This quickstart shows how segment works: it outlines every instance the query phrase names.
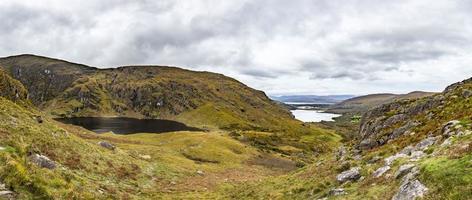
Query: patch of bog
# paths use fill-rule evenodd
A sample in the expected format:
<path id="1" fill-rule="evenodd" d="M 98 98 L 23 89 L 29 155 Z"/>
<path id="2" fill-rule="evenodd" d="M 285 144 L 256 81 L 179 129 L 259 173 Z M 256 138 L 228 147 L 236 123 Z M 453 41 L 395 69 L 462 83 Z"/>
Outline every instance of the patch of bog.
<path id="1" fill-rule="evenodd" d="M 161 133 L 179 131 L 201 131 L 201 129 L 190 127 L 182 123 L 174 121 L 169 120 L 153 119 L 142 119 L 119 117 L 115 118 L 99 117 L 79 117 L 75 118 L 60 118 L 54 119 L 63 123 L 76 125 L 97 133 L 101 133 L 112 132 L 116 134 L 122 134 L 145 133 Z"/>

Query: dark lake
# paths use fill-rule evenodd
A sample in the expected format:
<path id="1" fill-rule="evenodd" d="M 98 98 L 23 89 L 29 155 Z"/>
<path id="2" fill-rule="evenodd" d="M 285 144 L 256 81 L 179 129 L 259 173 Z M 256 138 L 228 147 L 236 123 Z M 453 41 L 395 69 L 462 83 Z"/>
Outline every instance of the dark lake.
<path id="1" fill-rule="evenodd" d="M 71 124 L 83 127 L 94 132 L 99 133 L 103 133 L 111 131 L 116 134 L 122 134 L 145 133 L 161 133 L 177 131 L 200 131 L 202 130 L 197 128 L 186 126 L 185 124 L 178 122 L 169 120 L 151 119 L 141 119 L 118 117 L 120 118 L 93 117 L 81 117 L 77 118 L 62 118 L 54 119 L 60 122 L 67 124 Z"/>

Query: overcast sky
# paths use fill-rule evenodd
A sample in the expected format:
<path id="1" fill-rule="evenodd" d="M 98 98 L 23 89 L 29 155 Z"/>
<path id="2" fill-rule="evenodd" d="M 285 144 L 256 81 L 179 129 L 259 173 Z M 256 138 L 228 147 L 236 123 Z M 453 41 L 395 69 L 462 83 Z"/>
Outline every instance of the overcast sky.
<path id="1" fill-rule="evenodd" d="M 28 53 L 64 59 L 97 67 L 115 67 L 123 65 L 144 64 L 173 65 L 190 69 L 217 72 L 233 77 L 252 87 L 262 90 L 271 95 L 290 94 L 362 94 L 384 92 L 402 93 L 415 90 L 439 91 L 450 84 L 472 76 L 472 1 L 436 0 L 400 0 L 390 1 L 368 0 L 155 0 L 40 0 L 2 0 L 0 6 L 0 56 Z"/>

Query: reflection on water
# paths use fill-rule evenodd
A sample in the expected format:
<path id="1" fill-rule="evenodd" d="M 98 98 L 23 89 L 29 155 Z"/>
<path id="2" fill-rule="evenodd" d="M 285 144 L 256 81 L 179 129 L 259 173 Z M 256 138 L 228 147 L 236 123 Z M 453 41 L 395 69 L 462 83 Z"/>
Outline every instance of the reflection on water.
<path id="1" fill-rule="evenodd" d="M 79 118 L 60 118 L 55 120 L 68 124 L 71 124 L 83 127 L 94 132 L 99 133 L 112 132 L 116 134 L 122 134 L 145 133 L 160 133 L 178 131 L 200 131 L 200 129 L 192 127 L 189 127 L 182 123 L 170 120 L 148 119 L 122 118 L 124 117 L 116 118 L 94 117 L 81 117 Z"/>
<path id="2" fill-rule="evenodd" d="M 330 121 L 334 121 L 333 118 L 341 116 L 342 115 L 330 113 L 325 113 L 319 110 L 293 110 L 291 111 L 295 118 L 297 119 L 304 122 L 313 122 Z"/>

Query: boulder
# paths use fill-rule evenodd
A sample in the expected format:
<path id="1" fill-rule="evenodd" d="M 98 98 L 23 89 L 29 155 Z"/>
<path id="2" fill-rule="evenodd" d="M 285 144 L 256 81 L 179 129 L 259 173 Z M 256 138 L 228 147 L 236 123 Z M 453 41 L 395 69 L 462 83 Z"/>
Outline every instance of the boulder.
<path id="1" fill-rule="evenodd" d="M 329 191 L 330 196 L 331 195 L 334 196 L 338 196 L 347 194 L 343 188 L 336 188 Z"/>
<path id="2" fill-rule="evenodd" d="M 38 154 L 34 154 L 30 156 L 30 158 L 31 162 L 42 168 L 53 169 L 57 168 L 56 167 L 56 163 L 50 159 L 46 156 Z"/>
<path id="3" fill-rule="evenodd" d="M 116 148 L 116 146 L 106 141 L 100 141 L 98 144 L 103 147 L 111 150 L 115 150 Z"/>
<path id="4" fill-rule="evenodd" d="M 373 174 L 374 177 L 376 178 L 380 177 L 386 172 L 392 168 L 389 166 L 383 166 L 385 167 L 378 168 Z"/>
<path id="5" fill-rule="evenodd" d="M 395 177 L 396 179 L 400 178 L 406 174 L 407 174 L 416 166 L 413 164 L 403 164 L 405 165 L 400 166 L 396 173 L 395 172 Z"/>
<path id="6" fill-rule="evenodd" d="M 343 172 L 337 175 L 337 181 L 343 183 L 347 181 L 354 181 L 358 180 L 361 176 L 359 170 L 361 169 L 358 167 L 356 167 L 349 170 Z"/>
<path id="7" fill-rule="evenodd" d="M 448 122 L 443 126 L 442 131 L 443 135 L 448 137 L 454 135 L 455 133 L 454 127 L 460 123 L 461 122 L 457 120 L 453 120 Z"/>
<path id="8" fill-rule="evenodd" d="M 438 139 L 439 138 L 433 137 L 429 137 L 425 139 L 418 143 L 415 147 L 416 150 L 424 150 L 435 143 Z"/>
<path id="9" fill-rule="evenodd" d="M 204 175 L 206 174 L 202 171 L 200 170 L 199 169 L 196 173 L 199 175 L 203 176 Z"/>
<path id="10" fill-rule="evenodd" d="M 398 153 L 394 155 L 384 159 L 385 163 L 386 166 L 390 166 L 394 161 L 400 158 L 404 158 L 409 156 L 407 155 L 402 153 Z"/>
<path id="11" fill-rule="evenodd" d="M 402 151 L 401 149 L 400 154 L 411 155 L 411 153 L 416 149 L 412 146 L 409 146 L 405 147 Z"/>
<path id="12" fill-rule="evenodd" d="M 399 190 L 394 196 L 391 200 L 413 200 L 419 197 L 423 197 L 424 195 L 427 191 L 427 187 L 422 184 L 422 183 L 415 179 L 416 180 L 412 180 L 406 181 L 401 185 Z"/>
<path id="13" fill-rule="evenodd" d="M 0 182 L 0 199 L 12 200 L 17 198 L 15 198 L 16 194 L 12 191 L 8 190 L 5 185 L 6 184 L 4 184 Z"/>
<path id="14" fill-rule="evenodd" d="M 462 93 L 463 98 L 467 98 L 466 99 L 472 96 L 472 91 L 470 90 L 464 90 Z"/>
<path id="15" fill-rule="evenodd" d="M 427 155 L 422 151 L 413 151 L 410 157 L 411 159 L 409 160 L 415 161 L 420 159 L 424 157 L 425 156 Z"/>

